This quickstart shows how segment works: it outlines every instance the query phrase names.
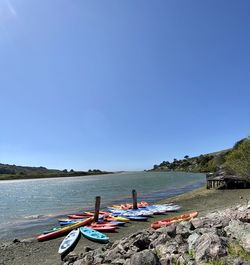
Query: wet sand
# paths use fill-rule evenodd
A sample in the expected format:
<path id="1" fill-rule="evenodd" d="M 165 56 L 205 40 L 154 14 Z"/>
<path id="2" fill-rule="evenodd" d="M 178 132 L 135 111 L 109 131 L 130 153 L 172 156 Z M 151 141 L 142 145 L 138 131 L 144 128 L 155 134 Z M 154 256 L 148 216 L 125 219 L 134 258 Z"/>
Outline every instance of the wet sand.
<path id="1" fill-rule="evenodd" d="M 9 242 L 4 242 L 0 243 L 0 265 L 18 265 L 22 264 L 29 265 L 27 264 L 46 265 L 59 265 L 63 264 L 57 252 L 63 237 L 45 242 L 37 242 L 35 238 L 27 239 L 17 243 Z M 159 201 L 162 203 L 174 202 L 182 206 L 182 210 L 178 213 L 195 210 L 198 211 L 200 216 L 206 215 L 209 212 L 233 206 L 241 203 L 247 203 L 250 199 L 250 189 L 242 190 L 206 190 L 205 188 L 201 188 L 194 191 L 165 200 Z M 116 233 L 107 233 L 111 241 L 114 241 L 139 230 L 148 227 L 154 221 L 167 217 L 177 215 L 177 213 L 170 213 L 166 215 L 159 215 L 149 219 L 147 222 L 131 222 L 124 227 L 119 228 Z M 102 246 L 100 244 L 92 242 L 82 237 L 81 238 L 73 252 L 77 254 L 84 252 L 84 248 L 88 247 L 95 248 Z"/>

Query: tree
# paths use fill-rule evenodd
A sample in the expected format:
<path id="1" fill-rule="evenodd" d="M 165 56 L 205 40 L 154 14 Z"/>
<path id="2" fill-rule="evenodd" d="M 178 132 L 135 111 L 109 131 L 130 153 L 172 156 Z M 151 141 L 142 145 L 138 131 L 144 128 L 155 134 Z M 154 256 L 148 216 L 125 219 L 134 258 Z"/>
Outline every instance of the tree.
<path id="1" fill-rule="evenodd" d="M 187 159 L 190 157 L 187 155 L 185 155 L 184 158 Z"/>
<path id="2" fill-rule="evenodd" d="M 247 138 L 242 141 L 236 143 L 233 149 L 226 157 L 226 161 L 224 165 L 227 171 L 250 181 L 250 139 L 248 138 Z"/>

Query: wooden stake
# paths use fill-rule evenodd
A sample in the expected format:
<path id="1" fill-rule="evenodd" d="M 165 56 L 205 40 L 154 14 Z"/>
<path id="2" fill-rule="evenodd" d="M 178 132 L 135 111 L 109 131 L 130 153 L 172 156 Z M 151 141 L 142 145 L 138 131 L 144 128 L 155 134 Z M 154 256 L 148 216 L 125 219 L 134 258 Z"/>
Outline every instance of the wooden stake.
<path id="1" fill-rule="evenodd" d="M 95 209 L 94 218 L 94 222 L 98 222 L 99 215 L 100 205 L 101 197 L 99 196 L 98 195 L 95 199 Z"/>
<path id="2" fill-rule="evenodd" d="M 136 190 L 132 190 L 132 194 L 133 204 L 133 209 L 138 209 L 137 202 L 137 194 Z"/>

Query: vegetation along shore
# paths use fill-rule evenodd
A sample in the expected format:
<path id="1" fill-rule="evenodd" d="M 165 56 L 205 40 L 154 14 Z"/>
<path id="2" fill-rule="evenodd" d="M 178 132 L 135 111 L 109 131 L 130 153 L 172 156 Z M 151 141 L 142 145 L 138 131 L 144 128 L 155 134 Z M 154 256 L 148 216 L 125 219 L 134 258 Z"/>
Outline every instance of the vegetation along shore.
<path id="1" fill-rule="evenodd" d="M 24 179 L 43 178 L 69 177 L 82 176 L 90 175 L 109 174 L 113 172 L 102 171 L 98 169 L 92 169 L 94 170 L 89 169 L 88 171 L 76 171 L 72 169 L 70 170 L 65 169 L 63 170 L 52 169 L 48 169 L 45 167 L 36 167 L 22 166 L 3 164 L 0 163 L 0 180 Z"/>
<path id="2" fill-rule="evenodd" d="M 152 171 L 174 171 L 197 172 L 204 173 L 211 172 L 215 172 L 221 169 L 225 170 L 229 173 L 233 173 L 239 176 L 250 179 L 250 137 L 239 140 L 232 148 L 208 154 L 203 154 L 199 156 L 195 157 L 190 157 L 186 154 L 183 159 L 179 159 L 174 158 L 172 162 L 164 161 L 157 165 L 157 164 L 154 165 Z"/>

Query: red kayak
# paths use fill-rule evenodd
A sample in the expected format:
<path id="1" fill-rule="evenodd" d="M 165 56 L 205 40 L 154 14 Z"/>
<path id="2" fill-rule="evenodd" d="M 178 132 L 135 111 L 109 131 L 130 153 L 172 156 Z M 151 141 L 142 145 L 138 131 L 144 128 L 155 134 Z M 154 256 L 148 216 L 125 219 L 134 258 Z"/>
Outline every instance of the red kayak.
<path id="1" fill-rule="evenodd" d="M 63 235 L 67 233 L 68 233 L 74 229 L 90 224 L 93 220 L 93 218 L 91 217 L 87 219 L 85 219 L 85 220 L 72 225 L 66 226 L 62 228 L 55 231 L 53 231 L 49 233 L 45 234 L 40 234 L 42 235 L 37 236 L 37 240 L 40 241 L 44 241 L 52 239 Z"/>
<path id="2" fill-rule="evenodd" d="M 190 213 L 184 213 L 184 214 L 173 217 L 168 218 L 158 221 L 155 222 L 151 224 L 151 227 L 155 229 L 157 229 L 161 227 L 167 226 L 172 224 L 175 223 L 183 221 L 187 221 L 191 219 L 196 217 L 198 214 L 198 212 L 192 212 Z"/>
<path id="3" fill-rule="evenodd" d="M 68 216 L 68 218 L 73 219 L 78 219 L 89 218 L 90 216 L 89 215 L 81 214 L 71 214 L 66 216 Z"/>
<path id="4" fill-rule="evenodd" d="M 113 226 L 118 226 L 116 224 L 108 222 L 102 221 L 104 222 L 96 222 L 98 223 L 95 222 L 91 223 L 91 226 L 108 226 L 106 227 Z"/>
<path id="5" fill-rule="evenodd" d="M 114 230 L 118 227 L 114 226 L 108 226 L 99 224 L 97 225 L 93 225 L 91 224 L 90 226 L 86 226 L 86 227 L 96 230 L 96 231 L 109 232 L 116 231 Z"/>
<path id="6" fill-rule="evenodd" d="M 110 213 L 105 211 L 99 211 L 99 215 L 110 215 Z M 87 212 L 84 212 L 84 214 L 90 216 L 94 216 L 95 213 L 91 211 Z"/>

